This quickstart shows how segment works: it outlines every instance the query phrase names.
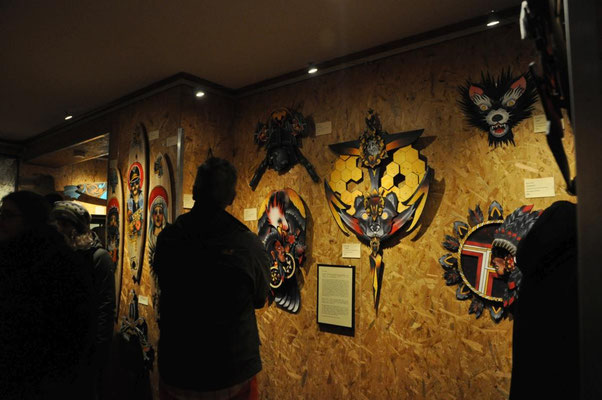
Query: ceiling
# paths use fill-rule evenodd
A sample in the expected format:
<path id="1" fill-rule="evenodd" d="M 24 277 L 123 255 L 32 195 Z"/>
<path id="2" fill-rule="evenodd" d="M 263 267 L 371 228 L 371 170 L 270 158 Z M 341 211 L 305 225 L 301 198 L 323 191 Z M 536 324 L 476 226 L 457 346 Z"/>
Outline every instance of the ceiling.
<path id="1" fill-rule="evenodd" d="M 0 0 L 0 140 L 22 142 L 62 124 L 65 111 L 81 115 L 180 72 L 185 72 L 233 90 L 248 87 L 303 69 L 311 62 L 319 64 L 380 45 L 486 15 L 493 9 L 502 10 L 519 5 L 520 0 L 370 0 L 308 0 L 300 1 L 270 0 L 218 1 L 184 0 L 173 2 L 108 0 L 50 1 Z"/>

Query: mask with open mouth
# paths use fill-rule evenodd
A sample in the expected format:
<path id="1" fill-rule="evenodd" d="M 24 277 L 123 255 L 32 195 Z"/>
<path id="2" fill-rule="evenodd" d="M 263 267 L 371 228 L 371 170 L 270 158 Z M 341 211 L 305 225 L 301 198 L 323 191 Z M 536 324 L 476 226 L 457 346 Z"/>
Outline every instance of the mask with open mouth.
<path id="1" fill-rule="evenodd" d="M 503 71 L 496 79 L 489 74 L 482 74 L 480 83 L 474 83 L 467 81 L 465 85 L 459 88 L 461 97 L 459 102 L 469 124 L 480 129 L 488 134 L 489 145 L 495 147 L 511 143 L 515 145 L 512 128 L 525 119 L 530 117 L 533 109 L 533 105 L 537 99 L 535 86 L 527 74 L 513 77 L 511 71 Z"/>

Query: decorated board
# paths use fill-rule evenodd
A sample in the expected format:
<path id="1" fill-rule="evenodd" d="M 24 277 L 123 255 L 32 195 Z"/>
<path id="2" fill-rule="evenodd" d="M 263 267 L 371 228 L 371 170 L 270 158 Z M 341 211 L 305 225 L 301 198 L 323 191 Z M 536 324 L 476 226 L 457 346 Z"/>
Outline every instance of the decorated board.
<path id="1" fill-rule="evenodd" d="M 419 152 L 412 145 L 422 134 L 423 130 L 389 134 L 382 129 L 379 117 L 373 110 L 369 110 L 365 122 L 367 127 L 358 140 L 330 145 L 331 150 L 340 156 L 335 163 L 335 168 L 330 177 L 330 183 L 324 182 L 326 197 L 332 214 L 340 228 L 348 235 L 351 230 L 364 244 L 371 246 L 370 259 L 374 305 L 377 312 L 384 269 L 383 253 L 381 244 L 404 231 L 408 232 L 415 227 L 423 211 L 428 194 L 432 171 L 419 156 Z M 361 167 L 367 170 L 369 178 L 369 185 L 363 193 L 359 184 L 365 180 Z M 350 192 L 352 185 L 356 189 Z"/>
<path id="2" fill-rule="evenodd" d="M 74 185 L 70 185 L 64 186 L 64 194 L 67 198 L 72 199 L 78 199 L 83 194 L 93 197 L 99 198 L 105 200 L 107 199 L 107 182 L 95 182 L 93 183 L 85 183 Z"/>
<path id="3" fill-rule="evenodd" d="M 281 108 L 272 112 L 266 123 L 259 122 L 254 135 L 255 143 L 266 149 L 266 155 L 264 159 L 257 168 L 250 182 L 250 186 L 254 191 L 267 168 L 273 169 L 279 173 L 285 173 L 298 163 L 303 165 L 314 182 L 318 182 L 319 178 L 313 166 L 302 153 L 299 147 L 301 138 L 308 134 L 307 122 L 304 116 L 299 112 L 285 108 Z"/>
<path id="4" fill-rule="evenodd" d="M 271 297 L 279 308 L 292 313 L 298 313 L 301 303 L 299 286 L 297 276 L 305 259 L 306 213 L 303 201 L 295 191 L 289 188 L 272 191 L 260 206 L 261 215 L 258 222 L 258 234 L 272 260 L 272 265 L 270 269 L 270 279 Z"/>
<path id="5" fill-rule="evenodd" d="M 150 188 L 148 202 L 148 215 L 147 248 L 146 252 L 147 256 L 148 264 L 153 277 L 152 294 L 153 307 L 158 313 L 158 299 L 159 293 L 157 279 L 153 266 L 157 239 L 158 235 L 165 227 L 173 222 L 173 202 L 171 178 L 171 171 L 169 161 L 166 155 L 160 153 L 155 158 L 152 164 L 152 169 L 149 175 L 149 184 Z"/>
<path id="6" fill-rule="evenodd" d="M 128 161 L 126 200 L 127 209 L 126 214 L 126 242 L 128 253 L 128 257 L 127 264 L 130 268 L 133 279 L 135 283 L 139 283 L 142 275 L 142 257 L 144 253 L 145 233 L 146 230 L 147 216 L 146 198 L 148 185 L 147 166 L 148 163 L 146 130 L 142 124 L 138 124 L 132 134 L 132 140 L 130 144 Z"/>
<path id="7" fill-rule="evenodd" d="M 456 296 L 458 300 L 472 300 L 468 312 L 479 318 L 484 310 L 488 310 L 492 319 L 497 322 L 507 315 L 518 296 L 522 274 L 516 264 L 516 254 L 518 243 L 526 236 L 542 211 L 533 211 L 531 206 L 521 206 L 504 219 L 502 206 L 494 200 L 489 207 L 486 221 L 479 206 L 469 212 L 467 222 L 457 221 L 453 224 L 454 235 L 446 235 L 442 244 L 445 249 L 451 252 L 442 256 L 438 261 L 444 270 L 444 278 L 448 286 L 457 285 Z"/>
<path id="8" fill-rule="evenodd" d="M 522 121 L 531 116 L 533 105 L 537 99 L 536 88 L 529 75 L 521 75 L 513 78 L 511 70 L 502 71 L 502 74 L 496 78 L 483 74 L 479 83 L 474 83 L 468 80 L 465 85 L 459 88 L 461 97 L 459 102 L 469 124 L 487 133 L 489 145 L 495 147 L 510 143 L 515 145 L 514 136 L 512 129 Z"/>
<path id="9" fill-rule="evenodd" d="M 110 254 L 115 267 L 115 281 L 116 309 L 119 310 L 119 301 L 120 297 L 122 273 L 123 255 L 124 226 L 123 219 L 124 213 L 123 190 L 121 176 L 120 172 L 118 168 L 109 168 L 108 175 L 108 198 L 106 212 L 106 236 L 105 241 L 107 250 Z"/>

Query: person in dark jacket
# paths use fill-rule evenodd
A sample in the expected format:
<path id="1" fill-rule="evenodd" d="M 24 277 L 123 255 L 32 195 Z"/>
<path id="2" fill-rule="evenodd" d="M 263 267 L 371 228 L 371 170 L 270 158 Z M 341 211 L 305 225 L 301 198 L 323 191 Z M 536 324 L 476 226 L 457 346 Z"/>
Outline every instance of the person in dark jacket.
<path id="1" fill-rule="evenodd" d="M 4 196 L 0 210 L 0 398 L 5 399 L 33 399 L 50 398 L 73 399 L 90 399 L 91 395 L 86 367 L 93 340 L 93 327 L 94 321 L 92 283 L 89 265 L 69 248 L 60 234 L 47 223 L 50 207 L 43 197 L 31 192 L 20 191 Z"/>
<path id="2" fill-rule="evenodd" d="M 510 400 L 531 399 L 577 399 L 579 386 L 577 280 L 577 244 L 576 205 L 566 201 L 560 201 L 553 204 L 542 213 L 529 232 L 518 245 L 516 256 L 516 264 L 522 273 L 518 299 L 515 305 L 512 354 L 513 360 L 510 394 Z"/>
<path id="3" fill-rule="evenodd" d="M 258 396 L 255 376 L 262 368 L 259 349 L 259 337 L 254 309 L 263 307 L 269 290 L 268 275 L 270 259 L 257 236 L 224 209 L 233 202 L 235 196 L 236 170 L 228 161 L 212 157 L 198 168 L 193 190 L 194 206 L 190 212 L 177 218 L 174 224 L 166 227 L 158 237 L 154 265 L 160 288 L 159 308 L 161 317 L 158 361 L 162 399 L 202 398 L 221 399 L 246 399 Z"/>
<path id="4" fill-rule="evenodd" d="M 96 301 L 96 310 L 97 318 L 94 355 L 92 361 L 92 366 L 96 377 L 94 385 L 97 398 L 102 396 L 102 383 L 109 358 L 115 318 L 115 292 L 114 265 L 110 253 L 104 249 L 96 233 L 90 230 L 90 215 L 84 207 L 71 201 L 56 201 L 50 215 L 51 221 L 56 225 L 59 232 L 63 234 L 70 247 L 91 263 L 92 267 L 92 276 Z"/>

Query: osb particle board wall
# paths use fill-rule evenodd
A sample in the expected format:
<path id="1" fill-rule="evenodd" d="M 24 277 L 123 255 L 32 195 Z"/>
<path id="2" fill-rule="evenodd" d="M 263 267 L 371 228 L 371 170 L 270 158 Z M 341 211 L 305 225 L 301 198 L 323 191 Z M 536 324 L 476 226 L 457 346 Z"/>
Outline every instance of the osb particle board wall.
<path id="1" fill-rule="evenodd" d="M 482 70 L 497 74 L 510 66 L 516 72 L 525 72 L 529 62 L 536 59 L 531 43 L 520 42 L 517 26 L 509 26 L 454 40 L 242 99 L 237 103 L 236 116 L 229 135 L 234 139 L 233 160 L 239 172 L 238 197 L 230 211 L 242 221 L 244 208 L 258 207 L 271 190 L 291 186 L 305 201 L 309 210 L 307 238 L 308 258 L 303 269 L 302 306 L 298 315 L 288 314 L 274 307 L 258 312 L 264 368 L 259 377 L 259 387 L 262 399 L 454 399 L 473 398 L 502 399 L 507 397 L 510 383 L 512 322 L 507 320 L 495 325 L 486 313 L 478 320 L 467 313 L 469 303 L 455 300 L 455 289 L 445 285 L 437 259 L 445 253 L 440 244 L 455 220 L 466 220 L 467 209 L 479 204 L 485 211 L 492 200 L 499 200 L 507 214 L 520 205 L 533 203 L 538 208 L 545 208 L 555 200 L 570 199 L 563 191 L 562 179 L 541 134 L 534 134 L 532 120 L 524 121 L 515 131 L 516 147 L 489 148 L 485 134 L 467 126 L 457 106 L 457 87 L 470 77 L 478 81 Z M 353 237 L 346 237 L 336 225 L 326 205 L 323 184 L 313 183 L 303 167 L 297 166 L 284 176 L 268 170 L 254 193 L 247 185 L 264 154 L 253 142 L 253 132 L 257 122 L 265 120 L 271 110 L 281 106 L 296 107 L 316 122 L 332 121 L 332 134 L 304 139 L 302 151 L 324 179 L 332 171 L 336 156 L 327 148 L 327 144 L 356 139 L 364 127 L 364 115 L 370 107 L 380 114 L 383 127 L 390 133 L 424 128 L 421 152 L 436 173 L 420 228 L 396 246 L 384 250 L 385 269 L 378 318 L 373 309 L 367 248 L 363 247 L 361 260 L 345 260 L 340 257 L 342 243 L 358 241 Z M 356 327 L 355 338 L 320 332 L 316 323 L 316 263 L 351 264 L 356 266 Z M 523 178 L 555 176 L 557 198 L 527 200 L 523 196 Z M 187 157 L 187 170 L 204 158 Z M 564 144 L 573 153 L 573 137 L 569 133 Z M 256 231 L 256 221 L 247 224 Z"/>
<path id="2" fill-rule="evenodd" d="M 175 145 L 169 145 L 174 142 L 167 139 L 177 135 L 179 126 L 185 129 L 185 157 L 191 160 L 204 160 L 210 146 L 215 156 L 226 157 L 232 154 L 228 147 L 231 142 L 220 138 L 227 132 L 233 117 L 233 108 L 232 101 L 218 96 L 209 97 L 201 102 L 197 101 L 190 88 L 180 86 L 136 103 L 121 110 L 115 118 L 114 131 L 115 140 L 111 140 L 110 159 L 116 159 L 122 176 L 124 191 L 127 200 L 127 183 L 128 157 L 131 135 L 137 124 L 143 123 L 148 133 L 158 130 L 158 138 L 149 141 L 149 172 L 153 167 L 153 163 L 159 153 L 165 153 L 170 161 L 174 183 L 173 190 L 175 191 L 175 180 L 177 156 Z M 159 336 L 159 332 L 152 303 L 152 279 L 148 262 L 148 256 L 145 250 L 141 281 L 139 286 L 132 281 L 132 274 L 128 263 L 123 264 L 122 286 L 120 294 L 119 319 L 127 315 L 132 289 L 140 296 L 146 296 L 149 300 L 149 305 L 138 304 L 140 315 L 146 319 L 148 326 L 148 338 L 156 352 Z M 187 162 L 183 172 L 183 194 L 191 194 L 197 162 Z M 155 366 L 151 374 L 151 389 L 154 398 L 158 398 L 158 370 Z M 127 248 L 124 248 L 124 260 L 128 260 Z"/>

